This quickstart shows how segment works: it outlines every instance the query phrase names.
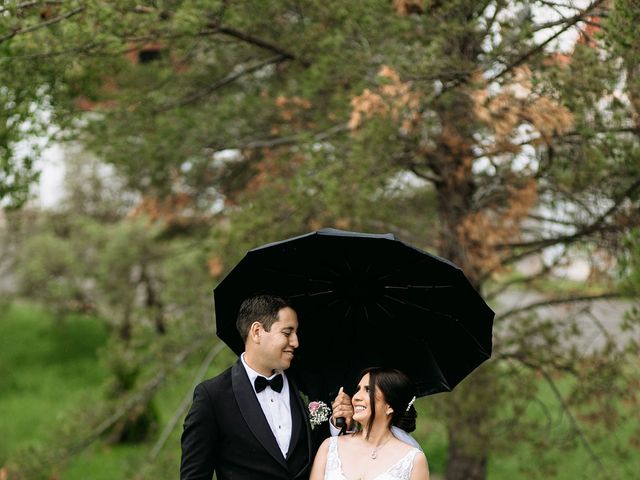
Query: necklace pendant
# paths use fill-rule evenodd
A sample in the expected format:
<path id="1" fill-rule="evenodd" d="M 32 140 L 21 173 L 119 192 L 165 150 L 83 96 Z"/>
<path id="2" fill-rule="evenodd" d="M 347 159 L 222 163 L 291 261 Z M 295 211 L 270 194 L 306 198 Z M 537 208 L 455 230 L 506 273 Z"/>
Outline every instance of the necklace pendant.
<path id="1" fill-rule="evenodd" d="M 370 455 L 370 458 L 375 460 L 377 457 L 377 455 L 376 450 L 373 450 Z"/>

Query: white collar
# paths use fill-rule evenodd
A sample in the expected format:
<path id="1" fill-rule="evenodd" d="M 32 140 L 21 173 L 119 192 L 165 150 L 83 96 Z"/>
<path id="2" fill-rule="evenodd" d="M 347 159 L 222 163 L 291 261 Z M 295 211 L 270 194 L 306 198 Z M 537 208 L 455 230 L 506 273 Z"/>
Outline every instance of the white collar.
<path id="1" fill-rule="evenodd" d="M 256 378 L 263 375 L 257 372 L 248 365 L 245 359 L 245 353 L 243 352 L 240 357 L 242 363 L 246 371 L 250 381 L 253 387 Z M 266 378 L 269 380 L 279 374 L 283 374 L 283 378 L 285 373 L 281 370 L 277 370 L 270 376 Z"/>

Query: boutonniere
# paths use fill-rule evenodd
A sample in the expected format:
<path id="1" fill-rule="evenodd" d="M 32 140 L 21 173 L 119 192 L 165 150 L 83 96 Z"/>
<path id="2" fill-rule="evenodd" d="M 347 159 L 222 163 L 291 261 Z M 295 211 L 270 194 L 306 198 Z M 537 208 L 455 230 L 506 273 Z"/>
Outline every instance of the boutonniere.
<path id="1" fill-rule="evenodd" d="M 314 429 L 318 426 L 327 421 L 330 417 L 331 413 L 331 409 L 324 402 L 320 401 L 313 401 L 308 404 L 309 415 L 311 427 Z"/>

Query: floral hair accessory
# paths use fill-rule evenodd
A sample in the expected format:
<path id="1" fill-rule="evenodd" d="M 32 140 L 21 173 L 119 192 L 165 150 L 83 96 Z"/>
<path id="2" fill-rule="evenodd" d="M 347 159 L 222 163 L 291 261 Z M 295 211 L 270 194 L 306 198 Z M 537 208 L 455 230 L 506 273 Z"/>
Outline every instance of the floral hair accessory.
<path id="1" fill-rule="evenodd" d="M 331 414 L 331 410 L 324 402 L 320 401 L 311 401 L 308 406 L 311 427 L 313 429 L 329 419 Z"/>
<path id="2" fill-rule="evenodd" d="M 416 396 L 413 396 L 411 400 L 410 400 L 406 409 L 407 413 L 415 401 L 416 400 Z"/>

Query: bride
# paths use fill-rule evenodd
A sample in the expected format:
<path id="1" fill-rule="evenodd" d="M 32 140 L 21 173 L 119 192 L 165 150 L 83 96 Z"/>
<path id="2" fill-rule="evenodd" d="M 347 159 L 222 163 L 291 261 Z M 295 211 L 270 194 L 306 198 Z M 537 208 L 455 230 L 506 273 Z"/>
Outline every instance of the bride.
<path id="1" fill-rule="evenodd" d="M 398 370 L 385 368 L 369 368 L 363 372 L 352 400 L 354 411 L 353 418 L 362 428 L 354 434 L 329 438 L 323 442 L 315 458 L 309 480 L 429 480 L 429 474 L 427 460 L 417 443 L 408 433 L 415 430 L 414 386 L 406 375 Z"/>

